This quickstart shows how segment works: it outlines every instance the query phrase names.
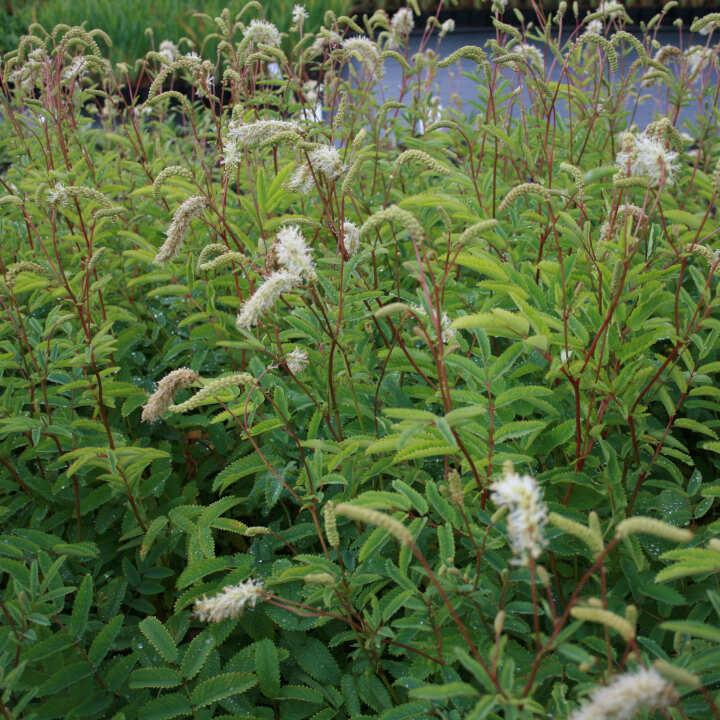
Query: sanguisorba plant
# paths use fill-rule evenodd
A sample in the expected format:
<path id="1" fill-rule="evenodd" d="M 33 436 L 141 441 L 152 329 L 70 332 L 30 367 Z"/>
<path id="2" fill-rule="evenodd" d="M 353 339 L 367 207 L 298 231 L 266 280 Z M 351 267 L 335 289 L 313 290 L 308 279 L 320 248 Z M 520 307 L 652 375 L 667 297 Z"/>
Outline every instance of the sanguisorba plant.
<path id="1" fill-rule="evenodd" d="M 301 5 L 285 40 L 253 3 L 217 18 L 218 57 L 182 53 L 171 38 L 139 62 L 139 85 L 129 85 L 129 68 L 104 59 L 109 38 L 97 29 L 34 26 L 4 62 L 2 82 L 0 401 L 0 710 L 5 718 L 418 718 L 682 718 L 718 718 L 720 571 L 717 507 L 720 441 L 716 207 L 720 190 L 716 14 L 700 20 L 672 46 L 658 46 L 662 13 L 633 35 L 621 4 L 609 1 L 582 19 L 566 9 L 509 26 L 496 2 L 496 37 L 483 47 L 465 46 L 441 60 L 433 37 L 453 28 L 431 17 L 412 56 L 408 44 L 417 16 L 410 8 L 358 19 L 328 15 L 319 33 L 307 35 Z M 441 69 L 453 66 L 477 85 L 473 105 L 444 110 L 433 94 Z M 400 67 L 402 84 L 387 102 L 379 91 L 388 65 Z M 659 112 L 645 128 L 634 125 L 635 111 L 649 92 Z"/>

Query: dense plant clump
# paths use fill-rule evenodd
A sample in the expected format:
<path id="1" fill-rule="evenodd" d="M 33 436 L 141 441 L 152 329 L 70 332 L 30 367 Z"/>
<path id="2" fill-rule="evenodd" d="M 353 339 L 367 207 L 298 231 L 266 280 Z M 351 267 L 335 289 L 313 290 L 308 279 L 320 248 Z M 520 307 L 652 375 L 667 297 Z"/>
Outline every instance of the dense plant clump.
<path id="1" fill-rule="evenodd" d="M 329 13 L 318 33 L 308 33 L 300 4 L 285 34 L 266 19 L 258 2 L 214 18 L 217 55 L 208 58 L 168 37 L 136 64 L 148 84 L 147 97 L 128 92 L 129 66 L 109 62 L 106 33 L 77 26 L 33 27 L 3 64 L 0 195 L 0 518 L 0 710 L 5 718 L 261 718 L 449 718 L 720 718 L 720 519 L 718 515 L 720 329 L 718 287 L 718 14 L 704 17 L 669 47 L 654 38 L 663 13 L 631 35 L 623 6 L 610 0 L 583 17 L 566 6 L 516 27 L 503 23 L 504 2 L 494 2 L 496 37 L 484 47 L 465 46 L 441 60 L 435 38 L 453 30 L 432 16 L 413 55 L 407 44 L 420 16 L 416 6 L 354 19 Z M 473 107 L 442 107 L 434 89 L 448 66 L 478 89 Z M 638 128 L 634 113 L 648 91 L 658 99 L 655 120 Z M 392 65 L 401 70 L 401 88 L 388 100 L 378 90 Z M 677 119 L 687 107 L 696 108 L 693 122 Z"/>

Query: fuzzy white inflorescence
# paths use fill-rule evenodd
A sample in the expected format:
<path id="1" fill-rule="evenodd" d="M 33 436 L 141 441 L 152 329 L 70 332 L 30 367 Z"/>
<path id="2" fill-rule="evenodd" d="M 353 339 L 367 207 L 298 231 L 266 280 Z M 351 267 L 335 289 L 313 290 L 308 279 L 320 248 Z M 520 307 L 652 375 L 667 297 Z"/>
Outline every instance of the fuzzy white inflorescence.
<path id="1" fill-rule="evenodd" d="M 343 241 L 347 252 L 350 257 L 354 256 L 359 249 L 360 243 L 360 232 L 358 226 L 351 222 L 347 221 L 343 223 Z"/>
<path id="2" fill-rule="evenodd" d="M 199 381 L 200 377 L 197 373 L 189 368 L 183 367 L 170 372 L 159 381 L 156 389 L 144 406 L 141 418 L 142 422 L 156 422 L 168 409 L 173 404 L 175 395 L 179 390 Z"/>
<path id="3" fill-rule="evenodd" d="M 279 47 L 281 42 L 280 32 L 274 24 L 263 20 L 253 19 L 243 31 L 243 35 L 248 39 L 257 45 L 262 44 L 274 47 Z"/>
<path id="4" fill-rule="evenodd" d="M 277 260 L 288 272 L 310 281 L 317 279 L 314 263 L 304 237 L 297 226 L 287 226 L 280 229 L 276 237 L 276 243 L 274 247 Z"/>
<path id="5" fill-rule="evenodd" d="M 285 359 L 287 367 L 293 375 L 301 374 L 306 368 L 309 361 L 307 352 L 297 347 L 287 355 Z"/>
<path id="6" fill-rule="evenodd" d="M 301 278 L 297 275 L 286 270 L 282 270 L 273 273 L 266 279 L 249 300 L 244 303 L 237 317 L 236 326 L 241 329 L 248 329 L 257 323 L 262 316 L 274 303 L 279 296 L 301 284 Z"/>
<path id="7" fill-rule="evenodd" d="M 612 18 L 618 17 L 624 15 L 625 11 L 624 6 L 616 0 L 606 0 L 601 2 L 597 10 L 600 13 L 605 17 Z"/>
<path id="8" fill-rule="evenodd" d="M 601 20 L 596 18 L 586 24 L 584 34 L 591 34 L 602 35 L 604 29 L 603 24 Z"/>
<path id="9" fill-rule="evenodd" d="M 306 194 L 310 192 L 315 180 L 324 179 L 329 183 L 342 173 L 342 164 L 339 152 L 334 147 L 327 145 L 312 150 L 308 155 L 309 162 L 297 169 L 288 183 L 288 189 Z"/>
<path id="10" fill-rule="evenodd" d="M 223 592 L 210 598 L 205 596 L 195 601 L 194 612 L 196 617 L 203 622 L 219 622 L 226 619 L 238 617 L 242 612 L 245 606 L 255 607 L 256 603 L 263 597 L 263 582 L 252 578 L 242 583 L 224 587 Z"/>
<path id="11" fill-rule="evenodd" d="M 286 132 L 299 132 L 300 129 L 297 123 L 289 121 L 269 120 L 264 120 L 251 123 L 244 123 L 241 121 L 231 121 L 228 128 L 227 133 L 228 137 L 237 140 L 238 143 L 249 148 L 254 147 L 269 139 L 275 135 Z"/>
<path id="12" fill-rule="evenodd" d="M 629 176 L 643 176 L 648 178 L 652 186 L 658 186 L 664 176 L 665 185 L 670 185 L 674 182 L 675 162 L 678 156 L 677 152 L 668 150 L 661 141 L 644 133 L 636 136 L 630 133 L 624 133 L 622 140 L 622 150 L 616 155 L 616 164 L 622 173 L 627 174 L 629 169 Z"/>
<path id="13" fill-rule="evenodd" d="M 443 37 L 449 33 L 454 32 L 455 28 L 455 21 L 451 18 L 446 20 L 441 24 L 440 28 L 439 37 Z"/>
<path id="14" fill-rule="evenodd" d="M 509 510 L 507 525 L 514 553 L 518 556 L 517 563 L 526 564 L 529 558 L 538 559 L 545 544 L 544 530 L 547 520 L 547 509 L 542 500 L 542 492 L 534 478 L 527 475 L 521 476 L 512 471 L 506 471 L 503 478 L 491 485 L 492 494 L 491 499 L 499 507 L 506 506 Z"/>
<path id="15" fill-rule="evenodd" d="M 171 260 L 178 254 L 193 219 L 201 214 L 209 205 L 203 196 L 192 196 L 183 202 L 178 208 L 166 233 L 166 239 L 153 260 L 156 265 Z"/>
<path id="16" fill-rule="evenodd" d="M 713 49 L 705 46 L 693 45 L 685 50 L 683 55 L 688 64 L 690 78 L 693 79 L 711 63 L 714 53 Z"/>
<path id="17" fill-rule="evenodd" d="M 292 20 L 295 25 L 299 25 L 303 23 L 309 16 L 305 6 L 300 4 L 296 4 L 293 8 L 292 15 Z"/>
<path id="18" fill-rule="evenodd" d="M 402 42 L 406 40 L 410 34 L 414 26 L 414 20 L 412 12 L 409 8 L 405 7 L 398 10 L 393 16 L 391 22 L 391 29 L 392 31 L 390 47 L 396 47 Z"/>
<path id="19" fill-rule="evenodd" d="M 384 67 L 382 58 L 376 44 L 370 39 L 363 37 L 351 37 L 342 41 L 342 47 L 346 50 L 348 54 L 357 58 L 370 76 L 380 80 L 384 75 Z"/>
<path id="20" fill-rule="evenodd" d="M 451 327 L 452 322 L 449 316 L 444 312 L 442 312 L 440 320 L 441 328 L 441 340 L 446 344 L 453 340 L 457 334 L 457 329 Z M 419 305 L 411 305 L 412 309 L 418 314 L 425 317 L 427 314 L 425 308 Z"/>
<path id="21" fill-rule="evenodd" d="M 160 44 L 158 54 L 170 64 L 179 58 L 180 54 L 178 47 L 171 40 L 163 40 Z"/>
<path id="22" fill-rule="evenodd" d="M 619 675 L 609 686 L 598 688 L 592 693 L 591 698 L 572 714 L 569 720 L 632 720 L 641 709 L 656 710 L 672 705 L 678 699 L 673 686 L 664 679 L 656 669 L 641 669 L 635 672 Z"/>

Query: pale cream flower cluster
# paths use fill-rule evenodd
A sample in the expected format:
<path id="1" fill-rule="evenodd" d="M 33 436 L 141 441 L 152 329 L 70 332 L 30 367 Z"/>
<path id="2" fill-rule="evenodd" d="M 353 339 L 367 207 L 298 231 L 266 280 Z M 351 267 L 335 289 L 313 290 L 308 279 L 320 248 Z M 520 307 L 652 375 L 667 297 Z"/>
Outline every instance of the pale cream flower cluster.
<path id="1" fill-rule="evenodd" d="M 447 313 L 442 312 L 440 320 L 441 328 L 441 340 L 446 344 L 453 340 L 457 334 L 457 329 L 451 327 L 452 322 Z M 422 316 L 428 316 L 425 308 L 419 305 L 411 305 L 412 309 L 418 314 Z"/>
<path id="2" fill-rule="evenodd" d="M 455 28 L 455 20 L 451 18 L 446 20 L 441 24 L 440 28 L 439 37 L 442 38 L 449 33 L 454 32 Z"/>
<path id="3" fill-rule="evenodd" d="M 275 256 L 279 264 L 287 270 L 303 279 L 310 281 L 317 279 L 314 262 L 311 255 L 311 250 L 307 245 L 304 237 L 297 226 L 285 226 L 278 231 L 274 248 Z"/>
<path id="4" fill-rule="evenodd" d="M 666 185 L 673 185 L 678 153 L 667 149 L 662 141 L 645 133 L 637 135 L 630 133 L 624 133 L 622 139 L 622 150 L 616 155 L 616 164 L 623 176 L 646 177 L 650 180 L 651 185 L 657 187 L 663 177 Z"/>
<path id="5" fill-rule="evenodd" d="M 300 285 L 304 280 L 312 281 L 317 278 L 314 263 L 304 237 L 297 226 L 285 226 L 279 231 L 272 249 L 277 263 L 281 268 L 268 276 L 248 301 L 244 303 L 237 318 L 236 326 L 241 329 L 248 329 L 257 323 L 263 315 L 282 294 Z"/>
<path id="6" fill-rule="evenodd" d="M 341 159 L 338 150 L 330 145 L 326 145 L 317 148 L 309 152 L 308 157 L 309 162 L 305 163 L 298 168 L 288 182 L 287 187 L 291 190 L 306 194 L 310 192 L 315 181 L 321 179 L 330 182 L 339 177 L 343 168 Z"/>
<path id="7" fill-rule="evenodd" d="M 307 352 L 297 347 L 286 356 L 285 360 L 287 367 L 293 375 L 299 375 L 306 369 L 309 361 Z"/>
<path id="8" fill-rule="evenodd" d="M 637 671 L 625 673 L 617 677 L 610 685 L 596 689 L 592 694 L 589 700 L 572 714 L 569 720 L 632 720 L 641 709 L 656 710 L 670 706 L 676 702 L 677 696 L 673 686 L 665 680 L 656 669 L 641 669 Z"/>
<path id="9" fill-rule="evenodd" d="M 246 123 L 238 120 L 230 122 L 227 132 L 228 139 L 236 141 L 239 144 L 249 148 L 257 146 L 276 135 L 281 133 L 292 132 L 297 133 L 301 130 L 298 124 L 291 121 L 269 120 L 263 120 L 250 123 Z"/>
<path id="10" fill-rule="evenodd" d="M 180 56 L 180 52 L 177 46 L 171 40 L 165 40 L 160 43 L 158 53 L 168 64 L 175 62 Z"/>
<path id="11" fill-rule="evenodd" d="M 309 15 L 304 5 L 299 4 L 295 4 L 292 11 L 292 21 L 295 26 L 299 25 L 303 23 L 308 19 Z"/>
<path id="12" fill-rule="evenodd" d="M 507 526 L 514 553 L 518 556 L 517 563 L 526 564 L 529 558 L 538 559 L 545 544 L 544 531 L 548 516 L 547 509 L 542 499 L 542 492 L 535 479 L 528 475 L 521 476 L 513 471 L 506 471 L 503 478 L 490 486 L 492 491 L 491 499 L 498 507 L 507 507 L 509 511 Z"/>
<path id="13" fill-rule="evenodd" d="M 251 578 L 245 582 L 224 587 L 222 593 L 209 598 L 205 596 L 195 601 L 194 612 L 196 617 L 202 622 L 220 622 L 226 619 L 235 618 L 242 614 L 245 606 L 255 607 L 256 603 L 263 598 L 264 593 L 262 580 L 256 580 Z"/>
<path id="14" fill-rule="evenodd" d="M 601 13 L 603 16 L 611 19 L 623 16 L 625 13 L 624 5 L 616 0 L 605 0 L 598 6 L 597 12 Z"/>
<path id="15" fill-rule="evenodd" d="M 343 240 L 346 251 L 351 257 L 355 255 L 359 249 L 360 243 L 360 230 L 353 222 L 345 221 L 343 225 Z"/>
<path id="16" fill-rule="evenodd" d="M 9 74 L 9 80 L 26 91 L 31 89 L 41 80 L 44 73 L 49 64 L 50 59 L 43 47 L 38 47 L 30 52 L 26 61 L 24 64 Z"/>
<path id="17" fill-rule="evenodd" d="M 690 80 L 694 80 L 700 72 L 702 72 L 712 61 L 714 54 L 714 50 L 709 47 L 697 45 L 693 45 L 685 50 L 683 55 L 688 65 Z"/>
<path id="18" fill-rule="evenodd" d="M 200 380 L 200 376 L 194 371 L 187 367 L 183 367 L 170 372 L 158 382 L 157 388 L 144 405 L 141 420 L 150 423 L 157 421 L 168 409 L 173 404 L 175 395 L 179 390 Z"/>
<path id="19" fill-rule="evenodd" d="M 273 24 L 263 20 L 253 19 L 243 31 L 244 37 L 257 45 L 261 44 L 273 47 L 279 47 L 281 43 L 281 37 L 278 28 Z"/>
<path id="20" fill-rule="evenodd" d="M 410 34 L 414 27 L 414 20 L 411 8 L 404 7 L 395 12 L 391 21 L 391 34 L 389 43 L 390 47 L 397 47 L 407 41 Z"/>
<path id="21" fill-rule="evenodd" d="M 356 58 L 361 64 L 369 76 L 379 80 L 383 79 L 384 73 L 384 68 L 383 61 L 377 46 L 372 40 L 364 37 L 353 37 L 342 40 L 342 46 L 349 55 Z"/>
<path id="22" fill-rule="evenodd" d="M 301 280 L 298 275 L 286 270 L 280 270 L 269 275 L 248 301 L 244 303 L 237 317 L 236 326 L 241 329 L 248 329 L 256 324 L 265 313 L 272 307 L 274 303 L 283 293 L 287 292 L 300 285 Z"/>
<path id="23" fill-rule="evenodd" d="M 166 233 L 166 239 L 153 260 L 154 264 L 160 264 L 173 259 L 178 253 L 184 241 L 192 220 L 200 215 L 208 206 L 207 200 L 201 196 L 192 196 L 181 204 L 175 212 L 171 223 Z"/>

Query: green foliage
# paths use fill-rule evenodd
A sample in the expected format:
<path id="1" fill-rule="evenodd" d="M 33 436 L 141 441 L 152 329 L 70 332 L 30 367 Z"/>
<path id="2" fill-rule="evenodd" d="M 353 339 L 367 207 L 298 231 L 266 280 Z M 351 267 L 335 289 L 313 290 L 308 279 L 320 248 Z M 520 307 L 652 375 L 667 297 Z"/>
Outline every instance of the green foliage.
<path id="1" fill-rule="evenodd" d="M 106 61 L 103 34 L 65 27 L 35 33 L 5 58 L 0 149 L 7 166 L 0 177 L 0 518 L 0 709 L 7 718 L 370 718 L 482 718 L 569 717 L 597 687 L 654 662 L 676 688 L 659 694 L 671 718 L 717 718 L 720 602 L 718 352 L 717 205 L 720 182 L 717 112 L 676 127 L 670 122 L 685 105 L 715 102 L 709 67 L 690 83 L 691 59 L 677 55 L 662 80 L 662 116 L 642 134 L 623 135 L 650 62 L 619 34 L 602 44 L 525 30 L 522 41 L 544 42 L 541 58 L 510 40 L 462 51 L 464 80 L 477 86 L 476 108 L 440 110 L 430 93 L 441 72 L 435 52 L 411 57 L 382 14 L 353 20 L 331 17 L 318 35 L 280 45 L 246 38 L 259 7 L 251 3 L 242 15 L 217 13 L 218 54 L 170 60 L 149 51 L 136 68 L 153 88 L 149 101 L 128 99 Z M 398 99 L 381 104 L 374 90 L 391 44 L 398 49 L 404 79 Z M 612 43 L 623 78 L 608 73 L 607 44 Z M 549 77 L 553 56 L 568 68 L 560 85 Z M 336 42 L 357 33 L 362 22 L 373 44 Z M 647 32 L 641 45 L 649 58 L 655 49 Z"/>

